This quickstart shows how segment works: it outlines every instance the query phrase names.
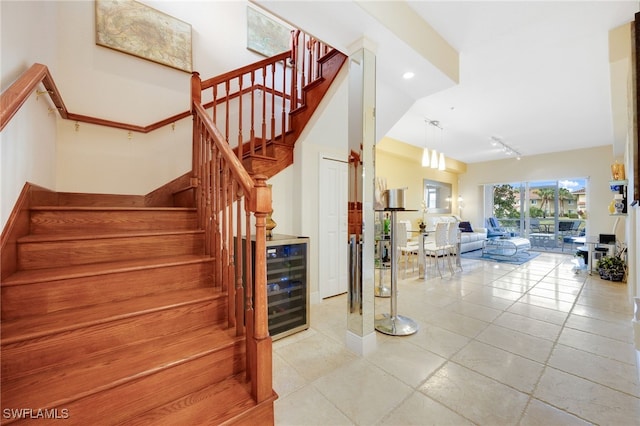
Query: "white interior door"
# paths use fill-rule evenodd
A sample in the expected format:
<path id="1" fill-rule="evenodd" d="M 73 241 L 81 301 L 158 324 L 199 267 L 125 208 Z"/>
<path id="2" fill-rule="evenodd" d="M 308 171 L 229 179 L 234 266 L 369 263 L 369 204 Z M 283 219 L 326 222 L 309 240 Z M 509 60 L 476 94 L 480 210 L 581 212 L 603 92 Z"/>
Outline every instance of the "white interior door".
<path id="1" fill-rule="evenodd" d="M 320 166 L 319 239 L 319 289 L 321 298 L 326 298 L 347 292 L 348 282 L 348 253 L 347 218 L 348 164 L 343 161 L 322 157 Z"/>

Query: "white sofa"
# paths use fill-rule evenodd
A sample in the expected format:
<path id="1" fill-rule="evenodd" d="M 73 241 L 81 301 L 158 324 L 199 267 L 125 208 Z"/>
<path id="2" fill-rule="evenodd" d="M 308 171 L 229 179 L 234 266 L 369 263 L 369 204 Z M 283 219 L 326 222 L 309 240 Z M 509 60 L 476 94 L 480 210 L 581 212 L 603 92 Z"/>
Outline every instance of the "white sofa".
<path id="1" fill-rule="evenodd" d="M 473 232 L 460 232 L 460 253 L 463 253 L 480 249 L 483 247 L 484 242 L 487 238 L 487 228 L 481 227 L 473 227 L 472 225 Z M 458 221 L 454 216 L 434 216 L 426 219 L 427 231 L 431 231 L 435 229 L 436 223 L 441 222 L 447 222 Z M 433 233 L 426 238 L 428 240 L 433 238 Z"/>

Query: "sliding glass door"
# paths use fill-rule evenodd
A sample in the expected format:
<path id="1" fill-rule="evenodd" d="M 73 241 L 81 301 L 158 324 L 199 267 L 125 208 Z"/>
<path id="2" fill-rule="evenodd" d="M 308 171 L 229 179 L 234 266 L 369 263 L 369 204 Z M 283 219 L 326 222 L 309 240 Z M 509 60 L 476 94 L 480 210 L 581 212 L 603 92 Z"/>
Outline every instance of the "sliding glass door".
<path id="1" fill-rule="evenodd" d="M 485 216 L 494 218 L 493 225 L 497 225 L 497 232 L 507 233 L 511 236 L 519 236 L 529 238 L 533 248 L 571 252 L 584 234 L 588 215 L 586 195 L 587 178 L 553 181 L 515 182 L 485 185 Z"/>

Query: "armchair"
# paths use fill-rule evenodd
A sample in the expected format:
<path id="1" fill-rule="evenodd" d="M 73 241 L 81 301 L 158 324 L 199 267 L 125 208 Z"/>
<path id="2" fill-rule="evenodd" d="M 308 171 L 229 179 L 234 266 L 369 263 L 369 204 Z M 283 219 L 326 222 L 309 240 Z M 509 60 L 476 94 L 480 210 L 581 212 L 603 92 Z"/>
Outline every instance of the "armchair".
<path id="1" fill-rule="evenodd" d="M 498 237 L 509 236 L 510 232 L 503 227 L 501 227 L 498 221 L 495 217 L 491 217 L 486 220 L 487 226 L 487 238 L 493 238 Z"/>

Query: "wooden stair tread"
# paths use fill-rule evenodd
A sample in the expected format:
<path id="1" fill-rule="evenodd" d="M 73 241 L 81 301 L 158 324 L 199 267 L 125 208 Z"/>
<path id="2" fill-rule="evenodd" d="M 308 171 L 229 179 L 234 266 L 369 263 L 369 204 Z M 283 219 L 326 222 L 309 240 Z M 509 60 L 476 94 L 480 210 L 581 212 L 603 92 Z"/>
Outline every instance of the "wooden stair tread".
<path id="1" fill-rule="evenodd" d="M 92 264 L 73 265 L 51 268 L 18 271 L 2 280 L 1 286 L 7 286 L 28 284 L 49 281 L 76 278 L 117 273 L 145 269 L 159 268 L 192 263 L 209 262 L 213 261 L 211 257 L 202 255 L 183 255 L 177 256 L 129 260 L 125 261 L 107 262 Z"/>
<path id="2" fill-rule="evenodd" d="M 258 405 L 251 396 L 249 385 L 244 378 L 244 374 L 238 374 L 214 385 L 206 387 L 177 400 L 141 414 L 126 422 L 127 425 L 135 426 L 165 424 L 179 424 L 218 425 L 227 423 L 250 410 Z M 278 397 L 275 393 L 265 403 L 272 403 Z"/>
<path id="3" fill-rule="evenodd" d="M 18 243 L 29 243 L 48 242 L 67 241 L 90 240 L 104 239 L 127 238 L 147 237 L 158 236 L 182 235 L 193 234 L 204 234 L 204 230 L 160 231 L 155 230 L 153 231 L 139 231 L 106 233 L 98 234 L 88 234 L 85 232 L 72 233 L 74 232 L 66 232 L 63 234 L 30 234 L 19 239 Z"/>
<path id="4" fill-rule="evenodd" d="M 102 324 L 120 319 L 171 308 L 215 299 L 226 295 L 212 288 L 197 288 L 153 295 L 146 297 L 127 300 L 50 313 L 50 314 L 4 321 L 1 326 L 2 332 L 2 345 L 64 332 L 94 325 Z"/>
<path id="5" fill-rule="evenodd" d="M 176 212 L 180 211 L 195 212 L 197 208 L 191 207 L 152 207 L 130 206 L 32 206 L 29 210 L 38 211 L 85 211 L 89 212 L 102 211 L 114 211 L 118 212 L 137 211 L 169 211 Z"/>
<path id="6" fill-rule="evenodd" d="M 71 401 L 118 386 L 126 382 L 136 380 L 183 363 L 232 346 L 245 339 L 232 335 L 232 331 L 217 328 L 205 328 L 136 343 L 116 348 L 113 350 L 87 357 L 84 361 L 65 366 L 60 366 L 15 379 L 3 381 L 3 405 L 9 407 L 31 407 L 50 408 L 63 406 Z M 38 388 L 38 392 L 29 391 Z"/>

